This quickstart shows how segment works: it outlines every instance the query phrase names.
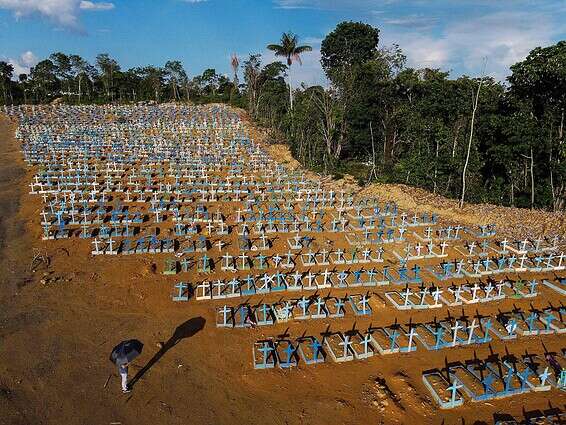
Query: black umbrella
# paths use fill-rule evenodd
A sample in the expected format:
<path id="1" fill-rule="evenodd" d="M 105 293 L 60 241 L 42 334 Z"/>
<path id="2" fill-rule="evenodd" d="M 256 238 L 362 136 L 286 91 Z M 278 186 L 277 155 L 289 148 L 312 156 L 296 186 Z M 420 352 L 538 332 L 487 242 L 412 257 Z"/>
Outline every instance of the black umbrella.
<path id="1" fill-rule="evenodd" d="M 112 351 L 110 356 L 110 360 L 116 365 L 120 365 L 131 362 L 134 359 L 141 354 L 143 347 L 143 343 L 138 340 L 134 339 L 131 340 L 123 341 L 116 346 Z"/>

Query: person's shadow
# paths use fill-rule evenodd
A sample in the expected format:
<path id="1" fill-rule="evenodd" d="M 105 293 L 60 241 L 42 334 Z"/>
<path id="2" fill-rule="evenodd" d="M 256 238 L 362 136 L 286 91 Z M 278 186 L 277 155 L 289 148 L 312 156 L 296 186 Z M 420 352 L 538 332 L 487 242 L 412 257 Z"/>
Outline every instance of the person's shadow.
<path id="1" fill-rule="evenodd" d="M 203 317 L 196 317 L 188 320 L 177 327 L 171 337 L 164 343 L 160 349 L 148 362 L 143 368 L 138 371 L 128 384 L 129 388 L 133 388 L 136 383 L 154 364 L 158 362 L 165 353 L 172 348 L 183 339 L 191 337 L 204 328 L 206 321 Z"/>

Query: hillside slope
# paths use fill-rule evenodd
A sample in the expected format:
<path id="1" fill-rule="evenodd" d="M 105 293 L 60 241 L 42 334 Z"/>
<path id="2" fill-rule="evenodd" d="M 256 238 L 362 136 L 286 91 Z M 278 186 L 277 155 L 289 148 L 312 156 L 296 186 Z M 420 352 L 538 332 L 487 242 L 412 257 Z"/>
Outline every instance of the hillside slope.
<path id="1" fill-rule="evenodd" d="M 517 239 L 559 236 L 563 239 L 566 235 L 566 214 L 562 212 L 552 212 L 519 208 L 504 207 L 490 204 L 465 204 L 464 208 L 460 209 L 457 200 L 447 198 L 422 189 L 401 184 L 392 184 L 374 183 L 363 187 L 359 186 L 353 177 L 348 175 L 336 181 L 304 169 L 305 173 L 324 181 L 326 186 L 351 191 L 359 197 L 376 197 L 383 201 L 395 202 L 401 210 L 409 211 L 415 213 L 436 213 L 441 221 L 468 226 L 477 225 L 493 224 L 497 226 L 498 234 L 504 237 Z M 242 110 L 237 111 L 253 130 L 256 141 L 262 142 L 271 156 L 284 165 L 293 169 L 301 169 L 300 163 L 294 159 L 287 145 L 270 142 L 270 138 L 266 130 L 253 125 L 250 120 Z"/>

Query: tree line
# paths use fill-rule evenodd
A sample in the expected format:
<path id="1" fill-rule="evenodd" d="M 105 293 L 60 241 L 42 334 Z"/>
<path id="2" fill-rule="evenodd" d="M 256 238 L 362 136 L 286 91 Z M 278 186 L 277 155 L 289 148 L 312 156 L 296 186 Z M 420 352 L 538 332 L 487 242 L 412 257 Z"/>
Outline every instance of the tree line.
<path id="1" fill-rule="evenodd" d="M 561 210 L 566 207 L 566 152 L 564 144 L 564 126 L 566 102 L 566 41 L 532 50 L 526 59 L 512 66 L 506 82 L 499 82 L 488 76 L 451 78 L 448 72 L 438 69 L 408 67 L 402 50 L 398 45 L 384 46 L 379 43 L 379 29 L 361 22 L 341 22 L 321 43 L 321 64 L 329 83 L 328 87 L 309 86 L 292 87 L 290 75 L 294 66 L 301 66 L 301 56 L 310 52 L 311 46 L 299 44 L 297 35 L 285 33 L 278 44 L 269 44 L 267 48 L 283 58 L 283 62 L 263 63 L 261 54 L 251 54 L 242 61 L 235 54 L 230 58 L 233 76 L 219 75 L 213 68 L 190 78 L 179 61 L 168 61 L 163 67 L 147 66 L 122 70 L 118 62 L 107 54 L 99 54 L 92 65 L 79 56 L 55 53 L 32 68 L 29 74 L 14 76 L 11 64 L 0 62 L 1 95 L 3 103 L 46 103 L 58 98 L 70 104 L 154 101 L 224 102 L 246 109 L 255 121 L 270 129 L 273 138 L 289 144 L 294 156 L 304 165 L 317 171 L 339 177 L 345 173 L 352 174 L 363 184 L 373 181 L 405 183 L 466 202 L 488 202 L 500 205 Z"/>
<path id="2" fill-rule="evenodd" d="M 236 84 L 226 76 L 218 74 L 215 69 L 207 69 L 200 75 L 190 78 L 179 60 L 168 61 L 162 66 L 151 65 L 123 70 L 118 61 L 106 53 L 98 54 L 93 65 L 79 55 L 56 52 L 30 69 L 29 74 L 14 75 L 14 67 L 9 63 L 0 60 L 1 97 L 4 104 L 17 104 L 24 103 L 37 104 L 48 103 L 58 98 L 70 104 L 77 104 L 151 101 L 155 102 L 172 101 L 230 101 Z"/>

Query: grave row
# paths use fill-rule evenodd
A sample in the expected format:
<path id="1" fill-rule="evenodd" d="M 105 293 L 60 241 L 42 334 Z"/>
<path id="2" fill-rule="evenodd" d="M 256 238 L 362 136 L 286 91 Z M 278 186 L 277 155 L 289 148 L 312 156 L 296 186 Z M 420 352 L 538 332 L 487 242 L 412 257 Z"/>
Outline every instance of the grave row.
<path id="1" fill-rule="evenodd" d="M 370 297 L 366 295 L 350 295 L 345 297 L 303 297 L 273 304 L 263 303 L 258 305 L 242 304 L 235 306 L 225 305 L 217 310 L 217 327 L 230 328 L 236 328 L 272 325 L 276 323 L 283 323 L 292 320 L 303 320 L 320 319 L 344 317 L 349 314 L 348 309 L 356 316 L 372 315 L 372 310 L 369 304 Z"/>
<path id="2" fill-rule="evenodd" d="M 491 342 L 494 336 L 505 341 L 515 339 L 519 336 L 547 335 L 566 332 L 566 324 L 561 320 L 564 310 L 557 315 L 549 309 L 543 315 L 533 312 L 520 323 L 515 317 L 509 319 L 502 316 L 493 319 L 488 317 L 473 320 L 466 325 L 454 319 L 432 323 L 411 324 L 406 328 L 398 324 L 383 327 L 371 328 L 365 331 L 352 330 L 347 332 L 325 332 L 316 350 L 311 346 L 312 358 L 306 359 L 299 346 L 306 341 L 311 344 L 319 341 L 316 337 L 300 338 L 293 340 L 285 338 L 281 339 L 266 339 L 255 342 L 253 348 L 254 369 L 264 369 L 276 367 L 287 368 L 298 365 L 301 359 L 307 364 L 323 363 L 329 358 L 334 362 L 339 363 L 367 359 L 377 354 L 384 355 L 415 352 L 418 348 L 417 340 L 426 350 L 434 351 L 466 346 L 475 346 Z M 244 318 L 238 316 L 240 327 L 253 326 L 255 317 L 250 315 L 250 310 L 246 309 Z M 266 304 L 262 304 L 263 325 L 271 324 L 275 316 L 265 312 Z M 226 327 L 233 327 L 236 322 L 232 321 L 229 312 L 221 313 L 226 315 Z M 537 327 L 535 321 L 542 323 L 543 327 Z M 561 325 L 555 325 L 556 320 Z"/>
<path id="3" fill-rule="evenodd" d="M 443 409 L 450 409 L 460 406 L 468 399 L 473 402 L 484 402 L 488 400 L 508 397 L 531 392 L 545 392 L 555 388 L 563 391 L 566 390 L 566 365 L 564 353 L 558 354 L 547 353 L 543 355 L 537 355 L 527 354 L 518 358 L 513 356 L 501 359 L 474 360 L 464 363 L 458 363 L 439 370 L 425 371 L 422 376 L 423 382 L 438 405 Z"/>
<path id="4" fill-rule="evenodd" d="M 386 265 L 381 271 L 375 269 L 348 271 L 330 271 L 326 269 L 321 273 L 305 272 L 284 273 L 280 271 L 255 275 L 249 274 L 245 277 L 235 277 L 228 279 L 205 280 L 191 287 L 197 300 L 210 300 L 291 291 L 313 291 L 332 288 L 341 289 L 383 286 L 397 283 L 406 285 L 420 280 L 418 266 L 413 267 L 413 275 L 401 281 L 392 279 Z M 496 301 L 506 298 L 530 298 L 538 295 L 537 288 L 539 282 L 533 278 L 526 285 L 523 280 L 514 281 L 501 281 L 494 284 L 489 282 L 483 285 L 476 282 L 472 285 L 468 284 L 453 285 L 444 290 L 436 286 L 421 286 L 417 293 L 407 287 L 402 291 L 389 291 L 385 293 L 386 299 L 399 310 L 421 308 L 437 308 L 440 303 L 450 306 Z M 181 282 L 181 286 L 188 290 L 189 283 Z M 546 281 L 545 286 L 555 286 Z M 206 270 L 199 268 L 201 272 Z"/>

